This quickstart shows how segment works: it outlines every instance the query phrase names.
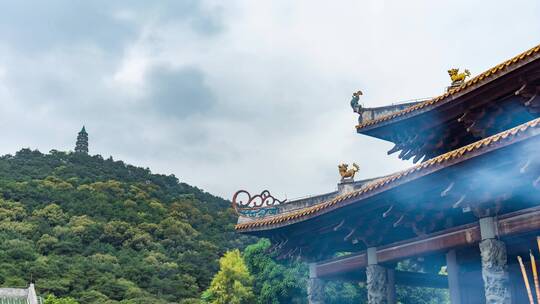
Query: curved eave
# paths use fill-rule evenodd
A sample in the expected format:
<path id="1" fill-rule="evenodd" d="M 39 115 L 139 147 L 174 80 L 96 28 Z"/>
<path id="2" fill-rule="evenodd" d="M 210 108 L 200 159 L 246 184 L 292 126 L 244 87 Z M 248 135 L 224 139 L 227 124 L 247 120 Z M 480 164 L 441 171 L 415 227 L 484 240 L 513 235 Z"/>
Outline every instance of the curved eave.
<path id="1" fill-rule="evenodd" d="M 471 79 L 460 86 L 432 99 L 424 101 L 403 110 L 371 120 L 362 123 L 356 126 L 357 133 L 366 133 L 371 130 L 379 128 L 399 122 L 419 115 L 456 100 L 480 87 L 490 83 L 499 78 L 507 74 L 524 66 L 533 61 L 540 59 L 540 44 L 510 59 L 505 61 Z"/>
<path id="2" fill-rule="evenodd" d="M 521 125 L 444 154 L 412 167 L 408 169 L 375 181 L 358 190 L 335 198 L 317 205 L 302 209 L 289 213 L 253 221 L 245 223 L 237 224 L 235 228 L 238 232 L 253 232 L 274 229 L 291 225 L 331 212 L 336 209 L 353 204 L 358 203 L 371 197 L 399 186 L 403 184 L 443 169 L 447 167 L 486 153 L 535 136 L 540 135 L 540 118 L 537 118 Z"/>

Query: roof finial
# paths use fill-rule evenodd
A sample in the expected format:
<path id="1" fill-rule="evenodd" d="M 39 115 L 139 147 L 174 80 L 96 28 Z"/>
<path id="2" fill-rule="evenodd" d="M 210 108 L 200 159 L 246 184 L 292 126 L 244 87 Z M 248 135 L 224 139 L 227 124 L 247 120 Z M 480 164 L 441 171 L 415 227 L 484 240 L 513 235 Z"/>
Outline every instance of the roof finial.
<path id="1" fill-rule="evenodd" d="M 359 91 L 353 93 L 352 98 L 350 103 L 352 108 L 354 112 L 359 113 L 360 113 L 360 109 L 363 107 L 359 104 L 359 99 L 362 94 L 363 96 L 363 92 L 361 90 L 357 90 Z"/>

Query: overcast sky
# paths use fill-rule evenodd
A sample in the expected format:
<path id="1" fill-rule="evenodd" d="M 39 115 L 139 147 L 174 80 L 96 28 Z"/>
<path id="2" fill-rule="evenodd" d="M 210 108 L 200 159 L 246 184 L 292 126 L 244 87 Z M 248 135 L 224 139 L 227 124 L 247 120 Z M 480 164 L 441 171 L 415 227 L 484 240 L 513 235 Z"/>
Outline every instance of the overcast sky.
<path id="1" fill-rule="evenodd" d="M 240 187 L 254 193 L 267 189 L 280 198 L 291 198 L 334 190 L 339 177 L 336 165 L 341 162 L 356 162 L 361 166 L 360 179 L 391 173 L 412 165 L 385 154 L 393 144 L 355 134 L 357 118 L 349 107 L 351 92 L 362 88 L 364 106 L 381 106 L 405 100 L 440 95 L 449 81 L 446 70 L 451 67 L 469 68 L 474 75 L 514 55 L 540 43 L 540 1 L 382 1 L 158 1 L 0 1 L 0 154 L 14 153 L 21 148 L 73 150 L 77 133 L 84 123 L 90 136 L 90 153 L 108 156 L 164 174 L 174 174 L 181 180 L 228 199 Z"/>

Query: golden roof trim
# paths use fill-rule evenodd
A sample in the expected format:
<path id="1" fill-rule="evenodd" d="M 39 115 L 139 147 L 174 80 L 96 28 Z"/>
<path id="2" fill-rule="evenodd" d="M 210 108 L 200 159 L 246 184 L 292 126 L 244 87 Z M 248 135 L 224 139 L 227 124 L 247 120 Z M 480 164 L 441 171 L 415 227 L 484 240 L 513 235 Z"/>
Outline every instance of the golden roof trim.
<path id="1" fill-rule="evenodd" d="M 479 149 L 499 142 L 502 140 L 509 140 L 524 132 L 533 128 L 540 128 L 540 117 L 528 122 L 486 138 L 441 155 L 422 163 L 384 178 L 378 179 L 365 185 L 360 189 L 347 194 L 340 195 L 328 201 L 290 213 L 236 225 L 234 230 L 243 230 L 277 224 L 294 220 L 298 220 L 307 216 L 321 211 L 349 199 L 364 195 L 386 185 L 395 183 L 405 177 L 415 173 L 421 172 L 435 165 L 445 163 L 451 160 L 459 159 L 470 153 Z"/>
<path id="2" fill-rule="evenodd" d="M 450 90 L 447 92 L 437 97 L 422 102 L 397 112 L 393 113 L 371 120 L 361 123 L 356 126 L 357 131 L 361 129 L 400 117 L 420 110 L 429 106 L 435 105 L 443 102 L 446 98 L 461 92 L 475 84 L 481 84 L 496 77 L 500 72 L 505 71 L 533 55 L 540 53 L 540 45 L 538 45 L 516 56 L 501 63 L 465 82 L 460 86 Z"/>

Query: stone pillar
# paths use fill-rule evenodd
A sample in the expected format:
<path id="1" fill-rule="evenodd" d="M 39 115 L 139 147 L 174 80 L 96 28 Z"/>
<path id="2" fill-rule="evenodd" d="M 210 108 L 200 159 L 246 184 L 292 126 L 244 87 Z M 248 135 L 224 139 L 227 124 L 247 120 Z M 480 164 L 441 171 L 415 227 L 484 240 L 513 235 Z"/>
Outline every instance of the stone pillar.
<path id="1" fill-rule="evenodd" d="M 457 262 L 456 251 L 451 249 L 446 255 L 448 279 L 448 283 L 450 299 L 451 304 L 461 304 L 461 298 L 459 278 L 459 266 Z"/>
<path id="2" fill-rule="evenodd" d="M 309 276 L 307 289 L 308 299 L 308 304 L 324 304 L 324 282 L 316 276 L 315 268 L 315 264 L 309 264 Z"/>
<path id="3" fill-rule="evenodd" d="M 387 300 L 388 304 L 393 304 L 397 303 L 396 293 L 395 282 L 395 270 L 393 269 L 387 269 Z"/>
<path id="4" fill-rule="evenodd" d="M 486 304 L 510 304 L 511 300 L 509 284 L 509 278 L 507 270 L 507 257 L 505 244 L 501 241 L 496 239 L 496 227 L 493 217 L 480 218 L 480 229 L 482 241 L 479 244 L 481 256 L 482 268 L 482 275 L 484 283 Z"/>
<path id="5" fill-rule="evenodd" d="M 376 248 L 372 247 L 367 249 L 367 259 L 368 265 L 366 269 L 367 284 L 368 302 L 370 304 L 387 304 L 387 270 L 383 267 L 378 264 L 377 257 Z"/>

